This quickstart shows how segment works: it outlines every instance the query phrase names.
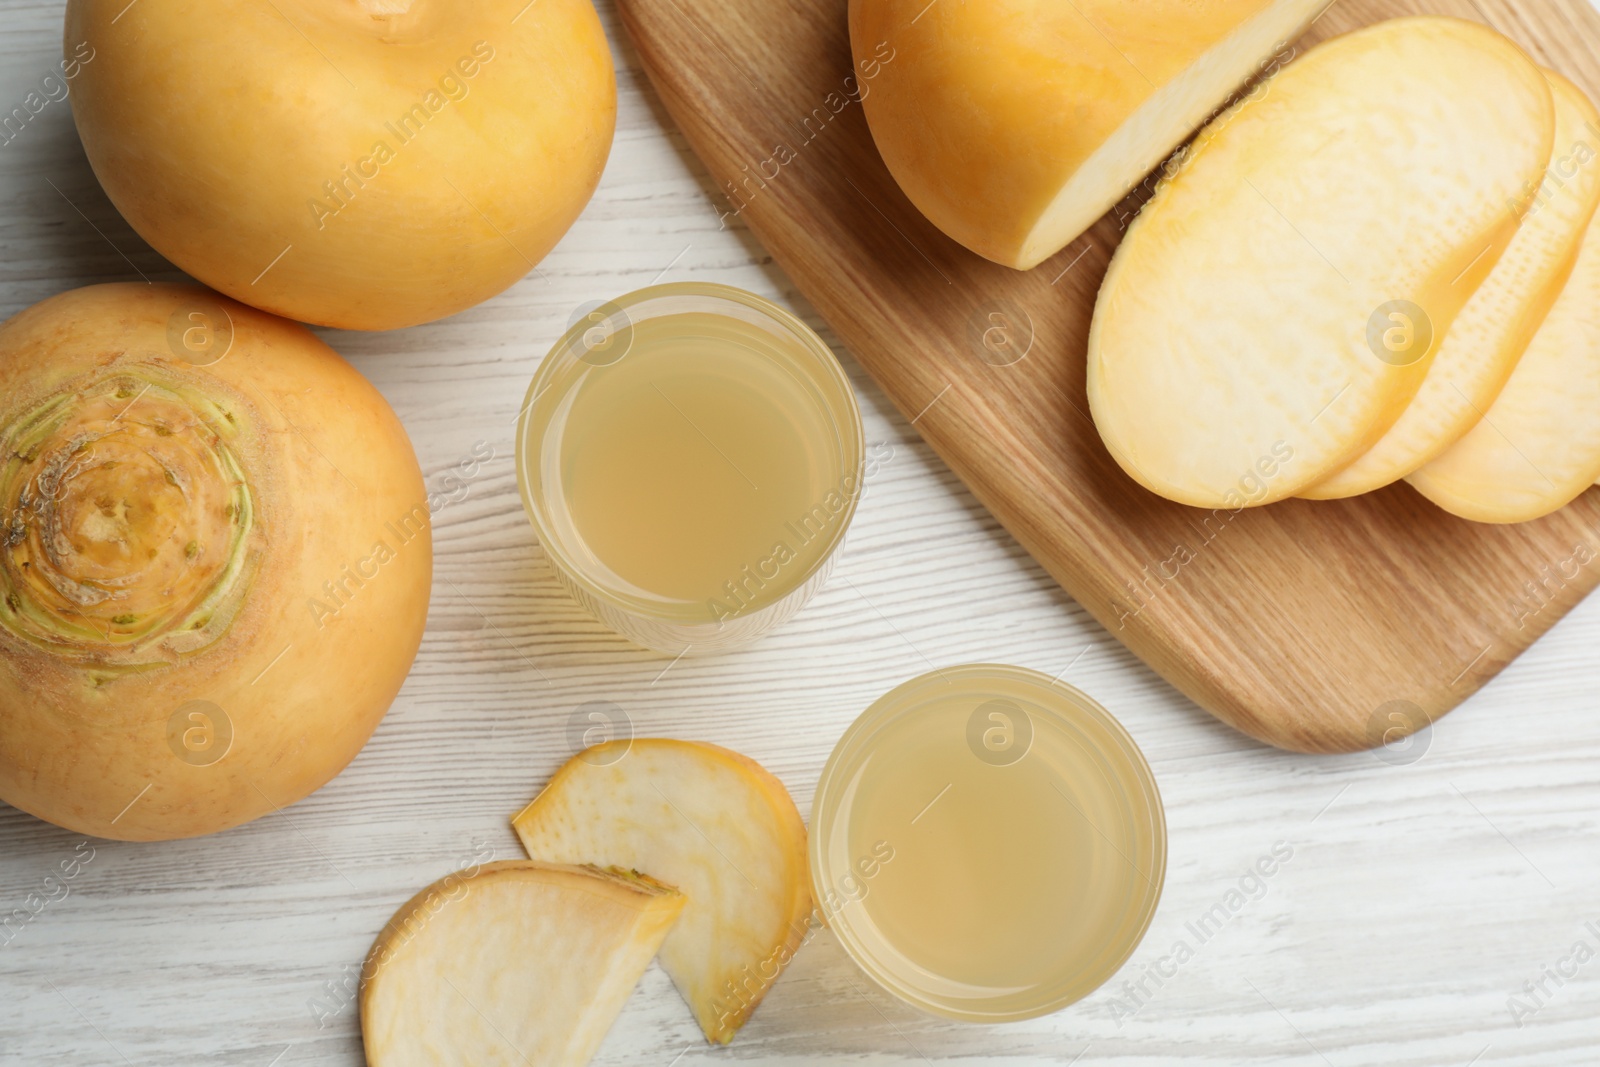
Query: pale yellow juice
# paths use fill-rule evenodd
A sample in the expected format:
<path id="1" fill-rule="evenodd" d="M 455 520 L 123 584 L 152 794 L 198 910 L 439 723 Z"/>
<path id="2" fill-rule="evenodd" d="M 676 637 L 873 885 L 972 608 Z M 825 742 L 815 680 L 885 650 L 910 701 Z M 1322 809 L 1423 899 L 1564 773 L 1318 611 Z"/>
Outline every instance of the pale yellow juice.
<path id="1" fill-rule="evenodd" d="M 1110 977 L 1136 946 L 1152 916 L 1165 866 L 1165 832 L 1153 779 L 1130 739 L 1103 711 L 1086 711 L 1074 692 L 1014 668 L 968 667 L 930 675 L 880 701 L 843 740 L 820 785 L 813 830 L 819 895 L 829 921 L 853 956 L 884 986 L 923 1008 L 966 1019 L 1001 1020 L 1040 1014 L 1082 997 Z"/>
<path id="2" fill-rule="evenodd" d="M 535 403 L 529 419 L 541 432 L 523 435 L 523 468 L 536 473 L 532 486 L 559 563 L 593 593 L 678 624 L 717 624 L 740 620 L 780 601 L 807 582 L 837 545 L 860 491 L 858 426 L 840 427 L 840 376 L 797 338 L 755 321 L 719 313 L 686 311 L 634 319 L 620 338 L 626 353 L 617 359 L 571 359 Z"/>

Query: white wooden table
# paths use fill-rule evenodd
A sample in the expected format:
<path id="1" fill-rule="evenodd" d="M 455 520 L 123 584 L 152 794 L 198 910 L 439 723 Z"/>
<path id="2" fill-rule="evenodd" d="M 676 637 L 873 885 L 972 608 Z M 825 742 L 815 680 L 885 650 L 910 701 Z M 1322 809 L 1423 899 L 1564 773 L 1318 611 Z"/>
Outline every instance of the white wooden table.
<path id="1" fill-rule="evenodd" d="M 977 1028 L 918 1015 L 870 985 L 825 932 L 804 949 L 731 1048 L 708 1049 L 663 972 L 652 966 L 595 1062 L 685 1067 L 712 1059 L 784 1064 L 1028 1063 L 1425 1065 L 1597 1063 L 1600 1041 L 1600 601 L 1585 604 L 1491 686 L 1435 729 L 1422 759 L 1396 764 L 1369 755 L 1312 759 L 1265 749 L 1220 725 L 1154 676 L 1069 600 L 952 477 L 841 348 L 864 410 L 868 440 L 887 442 L 894 455 L 870 484 L 832 582 L 795 622 L 747 652 L 673 664 L 604 632 L 564 596 L 545 567 L 517 497 L 512 463 L 513 416 L 535 366 L 578 305 L 660 280 L 713 279 L 770 295 L 829 333 L 746 231 L 720 229 L 709 180 L 655 100 L 608 3 L 602 7 L 620 67 L 618 139 L 597 197 L 539 272 L 485 305 L 444 322 L 393 335 L 326 334 L 389 398 L 409 428 L 431 486 L 482 441 L 495 457 L 436 521 L 437 569 L 426 638 L 410 680 L 372 741 L 341 778 L 287 811 L 212 839 L 156 845 L 91 842 L 0 805 L 0 912 L 21 906 L 63 858 L 93 856 L 58 899 L 0 948 L 0 1064 L 36 1067 L 361 1064 L 358 1016 L 343 987 L 390 912 L 414 891 L 491 847 L 501 858 L 521 855 L 507 821 L 570 752 L 567 717 L 586 700 L 612 700 L 630 714 L 638 734 L 715 740 L 757 758 L 787 783 L 804 813 L 834 739 L 877 695 L 929 667 L 995 659 L 1059 673 L 1103 702 L 1128 725 L 1153 764 L 1169 810 L 1170 868 L 1162 906 L 1141 949 L 1110 985 L 1068 1011 L 1027 1023 Z M 82 283 L 180 275 L 133 234 L 97 187 L 63 103 L 52 103 L 0 153 L 0 315 Z M 60 0 L 0 0 L 0 110 L 10 110 L 60 55 Z M 1276 845 L 1293 853 L 1254 900 L 1228 896 L 1248 868 Z M 1197 937 L 1207 913 L 1227 920 Z"/>

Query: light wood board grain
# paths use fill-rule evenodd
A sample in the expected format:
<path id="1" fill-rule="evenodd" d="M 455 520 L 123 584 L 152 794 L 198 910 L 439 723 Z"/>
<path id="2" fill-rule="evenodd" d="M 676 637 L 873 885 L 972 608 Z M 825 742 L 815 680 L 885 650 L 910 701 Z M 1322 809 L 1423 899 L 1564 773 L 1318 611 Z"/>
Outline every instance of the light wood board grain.
<path id="1" fill-rule="evenodd" d="M 1420 723 L 1438 719 L 1500 670 L 1600 581 L 1593 566 L 1564 581 L 1546 582 L 1584 546 L 1600 554 L 1600 493 L 1591 492 L 1555 517 L 1513 528 L 1483 526 L 1448 517 L 1403 484 L 1360 499 L 1324 504 L 1295 501 L 1240 513 L 1187 508 L 1158 498 L 1125 476 L 1100 443 L 1084 395 L 1086 338 L 1099 282 L 1140 192 L 1052 259 L 1025 274 L 989 263 L 941 235 L 901 194 L 874 149 L 860 105 L 853 101 L 845 0 L 776 4 L 763 0 L 622 0 L 621 11 L 663 100 L 738 212 L 924 438 L 1069 593 L 1150 665 L 1223 721 L 1269 743 L 1299 751 L 1352 751 L 1381 743 L 1396 708 Z M 1427 11 L 1489 21 L 1600 97 L 1600 19 L 1580 0 L 1344 0 L 1322 15 L 1300 47 L 1381 18 Z M 1030 343 L 1026 357 L 1003 367 L 987 360 L 979 337 L 995 321 Z M 1532 582 L 1538 614 L 1523 609 Z"/>

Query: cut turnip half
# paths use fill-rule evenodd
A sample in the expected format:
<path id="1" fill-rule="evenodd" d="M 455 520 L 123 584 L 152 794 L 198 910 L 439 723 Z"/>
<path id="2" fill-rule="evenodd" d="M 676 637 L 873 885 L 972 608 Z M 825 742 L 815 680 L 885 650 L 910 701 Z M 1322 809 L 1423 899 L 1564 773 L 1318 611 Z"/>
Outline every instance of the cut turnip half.
<path id="1" fill-rule="evenodd" d="M 1010 267 L 1029 269 L 1069 244 L 1126 195 L 1225 102 L 1231 92 L 1288 54 L 1288 46 L 1331 0 L 1076 0 L 988 0 L 982 3 L 929 4 L 926 0 L 852 0 L 849 20 L 863 106 L 880 153 L 906 195 L 938 228 L 974 252 Z"/>
<path id="2" fill-rule="evenodd" d="M 530 857 L 555 862 L 587 861 L 644 870 L 678 887 L 689 899 L 681 919 L 660 950 L 661 963 L 689 1005 L 710 1042 L 728 1043 L 769 989 L 808 932 L 811 904 L 804 823 L 783 785 L 755 762 L 716 745 L 663 739 L 613 741 L 587 749 L 563 766 L 534 801 L 513 818 L 513 825 Z"/>
<path id="3" fill-rule="evenodd" d="M 1385 433 L 1416 394 L 1442 337 L 1514 237 L 1522 211 L 1552 155 L 1555 105 L 1543 72 L 1504 36 L 1475 23 L 1436 16 L 1387 21 L 1328 42 L 1307 53 L 1202 132 L 1182 168 L 1161 186 L 1119 248 L 1101 290 L 1089 341 L 1088 392 L 1097 426 L 1111 454 L 1132 477 L 1164 497 L 1201 507 L 1236 509 L 1296 495 L 1347 465 Z"/>
<path id="4" fill-rule="evenodd" d="M 1556 105 L 1555 149 L 1541 188 L 1505 254 L 1453 323 L 1417 394 L 1388 432 L 1354 463 L 1301 495 L 1315 500 L 1357 496 L 1400 480 L 1440 455 L 1468 432 L 1492 405 L 1568 279 L 1600 196 L 1600 113 L 1578 86 L 1548 70 Z"/>
<path id="5" fill-rule="evenodd" d="M 1570 278 L 1495 401 L 1480 421 L 1444 454 L 1408 477 L 1410 484 L 1443 509 L 1464 518 L 1487 523 L 1513 523 L 1537 519 L 1560 509 L 1600 479 L 1600 300 L 1600 218 L 1591 222 Z"/>
<path id="6" fill-rule="evenodd" d="M 421 892 L 397 912 L 376 940 L 362 973 L 361 1016 L 367 1063 L 373 1067 L 478 1067 L 529 1064 L 545 1067 L 580 1067 L 589 1062 L 686 903 L 680 893 L 635 872 L 519 861 L 494 863 L 446 877 Z"/>

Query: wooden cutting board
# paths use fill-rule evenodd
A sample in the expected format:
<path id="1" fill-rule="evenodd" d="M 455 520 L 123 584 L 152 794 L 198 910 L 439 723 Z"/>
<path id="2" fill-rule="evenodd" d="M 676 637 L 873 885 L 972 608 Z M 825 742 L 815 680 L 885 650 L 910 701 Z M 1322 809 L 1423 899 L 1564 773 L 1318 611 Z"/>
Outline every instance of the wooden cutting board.
<path id="1" fill-rule="evenodd" d="M 624 23 L 660 96 L 717 183 L 717 208 L 743 219 L 907 418 L 998 519 L 1068 592 L 1149 665 L 1219 719 L 1265 742 L 1301 752 L 1337 752 L 1373 747 L 1397 726 L 1418 728 L 1446 713 L 1505 667 L 1600 581 L 1600 493 L 1591 492 L 1555 517 L 1511 528 L 1476 525 L 1448 517 L 1403 484 L 1357 500 L 1333 503 L 1290 502 L 1221 517 L 1161 500 L 1126 477 L 1102 447 L 1084 398 L 1086 339 L 1097 289 L 1139 192 L 1056 257 L 1026 274 L 988 263 L 944 237 L 902 196 L 875 149 L 859 103 L 853 101 L 845 0 L 618 0 Z M 1300 48 L 1376 20 L 1405 14 L 1438 13 L 1489 22 L 1600 99 L 1600 19 L 1585 0 L 1343 0 L 1314 25 Z M 903 680 L 885 663 L 885 687 Z"/>

